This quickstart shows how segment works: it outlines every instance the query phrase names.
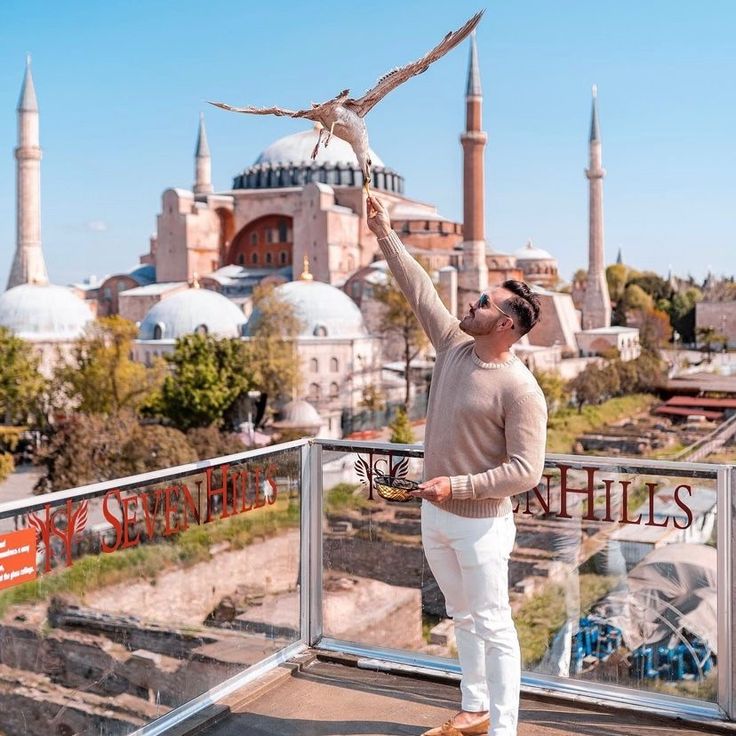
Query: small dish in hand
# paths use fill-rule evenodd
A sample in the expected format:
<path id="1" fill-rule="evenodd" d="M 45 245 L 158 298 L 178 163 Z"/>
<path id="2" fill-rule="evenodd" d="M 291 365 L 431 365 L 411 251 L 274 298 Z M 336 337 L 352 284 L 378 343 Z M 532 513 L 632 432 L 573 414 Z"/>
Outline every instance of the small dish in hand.
<path id="1" fill-rule="evenodd" d="M 374 486 L 377 490 L 380 497 L 388 501 L 397 502 L 407 502 L 416 499 L 410 492 L 418 489 L 420 484 L 415 481 L 384 475 L 374 476 Z"/>

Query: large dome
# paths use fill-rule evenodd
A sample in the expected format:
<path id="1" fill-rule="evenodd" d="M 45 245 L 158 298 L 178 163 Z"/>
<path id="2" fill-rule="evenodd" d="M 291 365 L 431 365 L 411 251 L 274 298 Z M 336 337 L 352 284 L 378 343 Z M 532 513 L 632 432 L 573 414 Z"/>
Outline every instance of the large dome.
<path id="1" fill-rule="evenodd" d="M 173 340 L 188 334 L 199 332 L 217 337 L 239 337 L 246 319 L 242 311 L 231 301 L 224 296 L 212 290 L 197 288 L 191 288 L 164 299 L 151 308 L 139 326 L 139 340 Z"/>
<path id="2" fill-rule="evenodd" d="M 316 159 L 312 160 L 311 155 L 318 139 L 318 128 L 308 130 L 281 138 L 270 145 L 259 155 L 254 164 L 233 179 L 233 189 L 265 189 L 303 186 L 311 182 L 321 183 L 334 186 L 360 187 L 363 183 L 363 176 L 351 146 L 340 138 L 333 136 L 328 146 L 324 148 L 325 132 L 322 139 Z M 372 165 L 372 188 L 402 194 L 404 185 L 403 178 L 395 171 L 387 167 L 374 151 L 370 150 Z"/>
<path id="3" fill-rule="evenodd" d="M 292 306 L 297 317 L 302 321 L 303 325 L 300 335 L 304 336 L 352 338 L 365 336 L 367 333 L 362 315 L 356 304 L 341 290 L 328 284 L 317 281 L 299 280 L 280 285 L 275 290 L 275 295 Z M 258 310 L 254 310 L 246 328 L 246 334 L 250 334 L 259 317 Z"/>
<path id="4" fill-rule="evenodd" d="M 273 166 L 280 165 L 301 165 L 314 163 L 317 167 L 326 164 L 349 166 L 358 166 L 357 159 L 350 145 L 345 141 L 336 136 L 332 137 L 326 149 L 323 145 L 327 131 L 324 132 L 317 157 L 313 162 L 311 156 L 319 134 L 316 128 L 283 137 L 268 146 L 256 159 L 255 165 L 268 163 Z M 384 163 L 373 150 L 369 149 L 373 166 L 383 167 Z"/>
<path id="5" fill-rule="evenodd" d="M 12 288 L 0 295 L 0 326 L 7 328 L 21 338 L 31 341 L 62 341 L 73 340 L 82 335 L 86 326 L 93 318 L 92 312 L 86 303 L 66 287 L 48 284 L 22 284 Z"/>

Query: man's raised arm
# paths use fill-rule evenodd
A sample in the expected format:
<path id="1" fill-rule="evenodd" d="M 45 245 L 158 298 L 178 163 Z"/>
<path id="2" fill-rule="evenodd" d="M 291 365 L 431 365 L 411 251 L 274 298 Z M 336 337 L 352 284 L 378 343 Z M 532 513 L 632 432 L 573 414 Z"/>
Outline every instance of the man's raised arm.
<path id="1" fill-rule="evenodd" d="M 396 233 L 392 230 L 388 214 L 383 204 L 374 196 L 369 196 L 367 222 L 370 229 L 376 236 L 383 254 L 396 281 L 425 332 L 436 350 L 441 351 L 458 331 L 459 320 L 449 312 L 440 298 L 430 277 L 413 257 L 409 254 Z"/>

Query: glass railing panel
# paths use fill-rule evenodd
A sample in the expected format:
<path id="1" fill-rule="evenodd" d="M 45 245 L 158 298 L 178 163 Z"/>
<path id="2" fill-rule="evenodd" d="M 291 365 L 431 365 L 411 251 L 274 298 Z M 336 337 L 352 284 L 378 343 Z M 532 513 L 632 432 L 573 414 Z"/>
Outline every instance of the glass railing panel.
<path id="1" fill-rule="evenodd" d="M 323 576 L 322 603 L 324 636 L 369 646 L 394 648 L 422 652 L 426 643 L 425 628 L 430 622 L 425 598 L 433 592 L 432 579 L 422 552 L 419 502 L 391 503 L 380 497 L 378 483 L 382 476 L 421 480 L 423 464 L 420 450 L 382 450 L 358 452 L 324 445 L 322 453 L 323 483 Z"/>
<path id="2" fill-rule="evenodd" d="M 32 499 L 0 508 L 0 568 L 0 679 L 16 693 L 13 708 L 0 711 L 0 732 L 12 736 L 36 735 L 35 724 L 54 723 L 55 733 L 130 733 L 299 640 L 300 501 L 301 447 L 272 452 L 247 453 L 218 461 Z"/>
<path id="3" fill-rule="evenodd" d="M 510 567 L 510 587 L 525 671 L 557 676 L 581 683 L 595 682 L 713 702 L 717 700 L 718 625 L 717 588 L 717 471 L 685 465 L 613 466 L 582 458 L 574 462 L 548 462 L 543 480 L 536 490 L 515 499 L 517 539 Z"/>
<path id="4" fill-rule="evenodd" d="M 614 685 L 643 693 L 660 693 L 716 703 L 718 662 L 717 547 L 717 477 L 716 466 L 655 463 L 646 465 L 581 457 L 562 460 L 548 459 L 540 486 L 513 499 L 517 535 L 509 566 L 509 593 L 526 675 L 585 688 L 586 683 Z M 422 552 L 419 502 L 397 503 L 379 498 L 375 476 L 385 475 L 422 480 L 421 450 L 393 450 L 323 443 L 323 630 L 326 637 L 365 647 L 399 649 L 417 656 L 430 655 L 454 659 L 457 654 L 452 624 L 446 615 L 444 600 Z"/>

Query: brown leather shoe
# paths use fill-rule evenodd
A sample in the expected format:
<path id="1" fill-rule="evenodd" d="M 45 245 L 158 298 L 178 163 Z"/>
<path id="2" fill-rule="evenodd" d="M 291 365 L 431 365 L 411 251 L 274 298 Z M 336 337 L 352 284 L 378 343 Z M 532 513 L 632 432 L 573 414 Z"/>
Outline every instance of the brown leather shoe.
<path id="1" fill-rule="evenodd" d="M 470 725 L 463 728 L 459 728 L 453 725 L 453 719 L 449 720 L 441 726 L 433 728 L 423 733 L 422 736 L 484 736 L 488 733 L 489 725 L 489 717 L 475 724 Z"/>

